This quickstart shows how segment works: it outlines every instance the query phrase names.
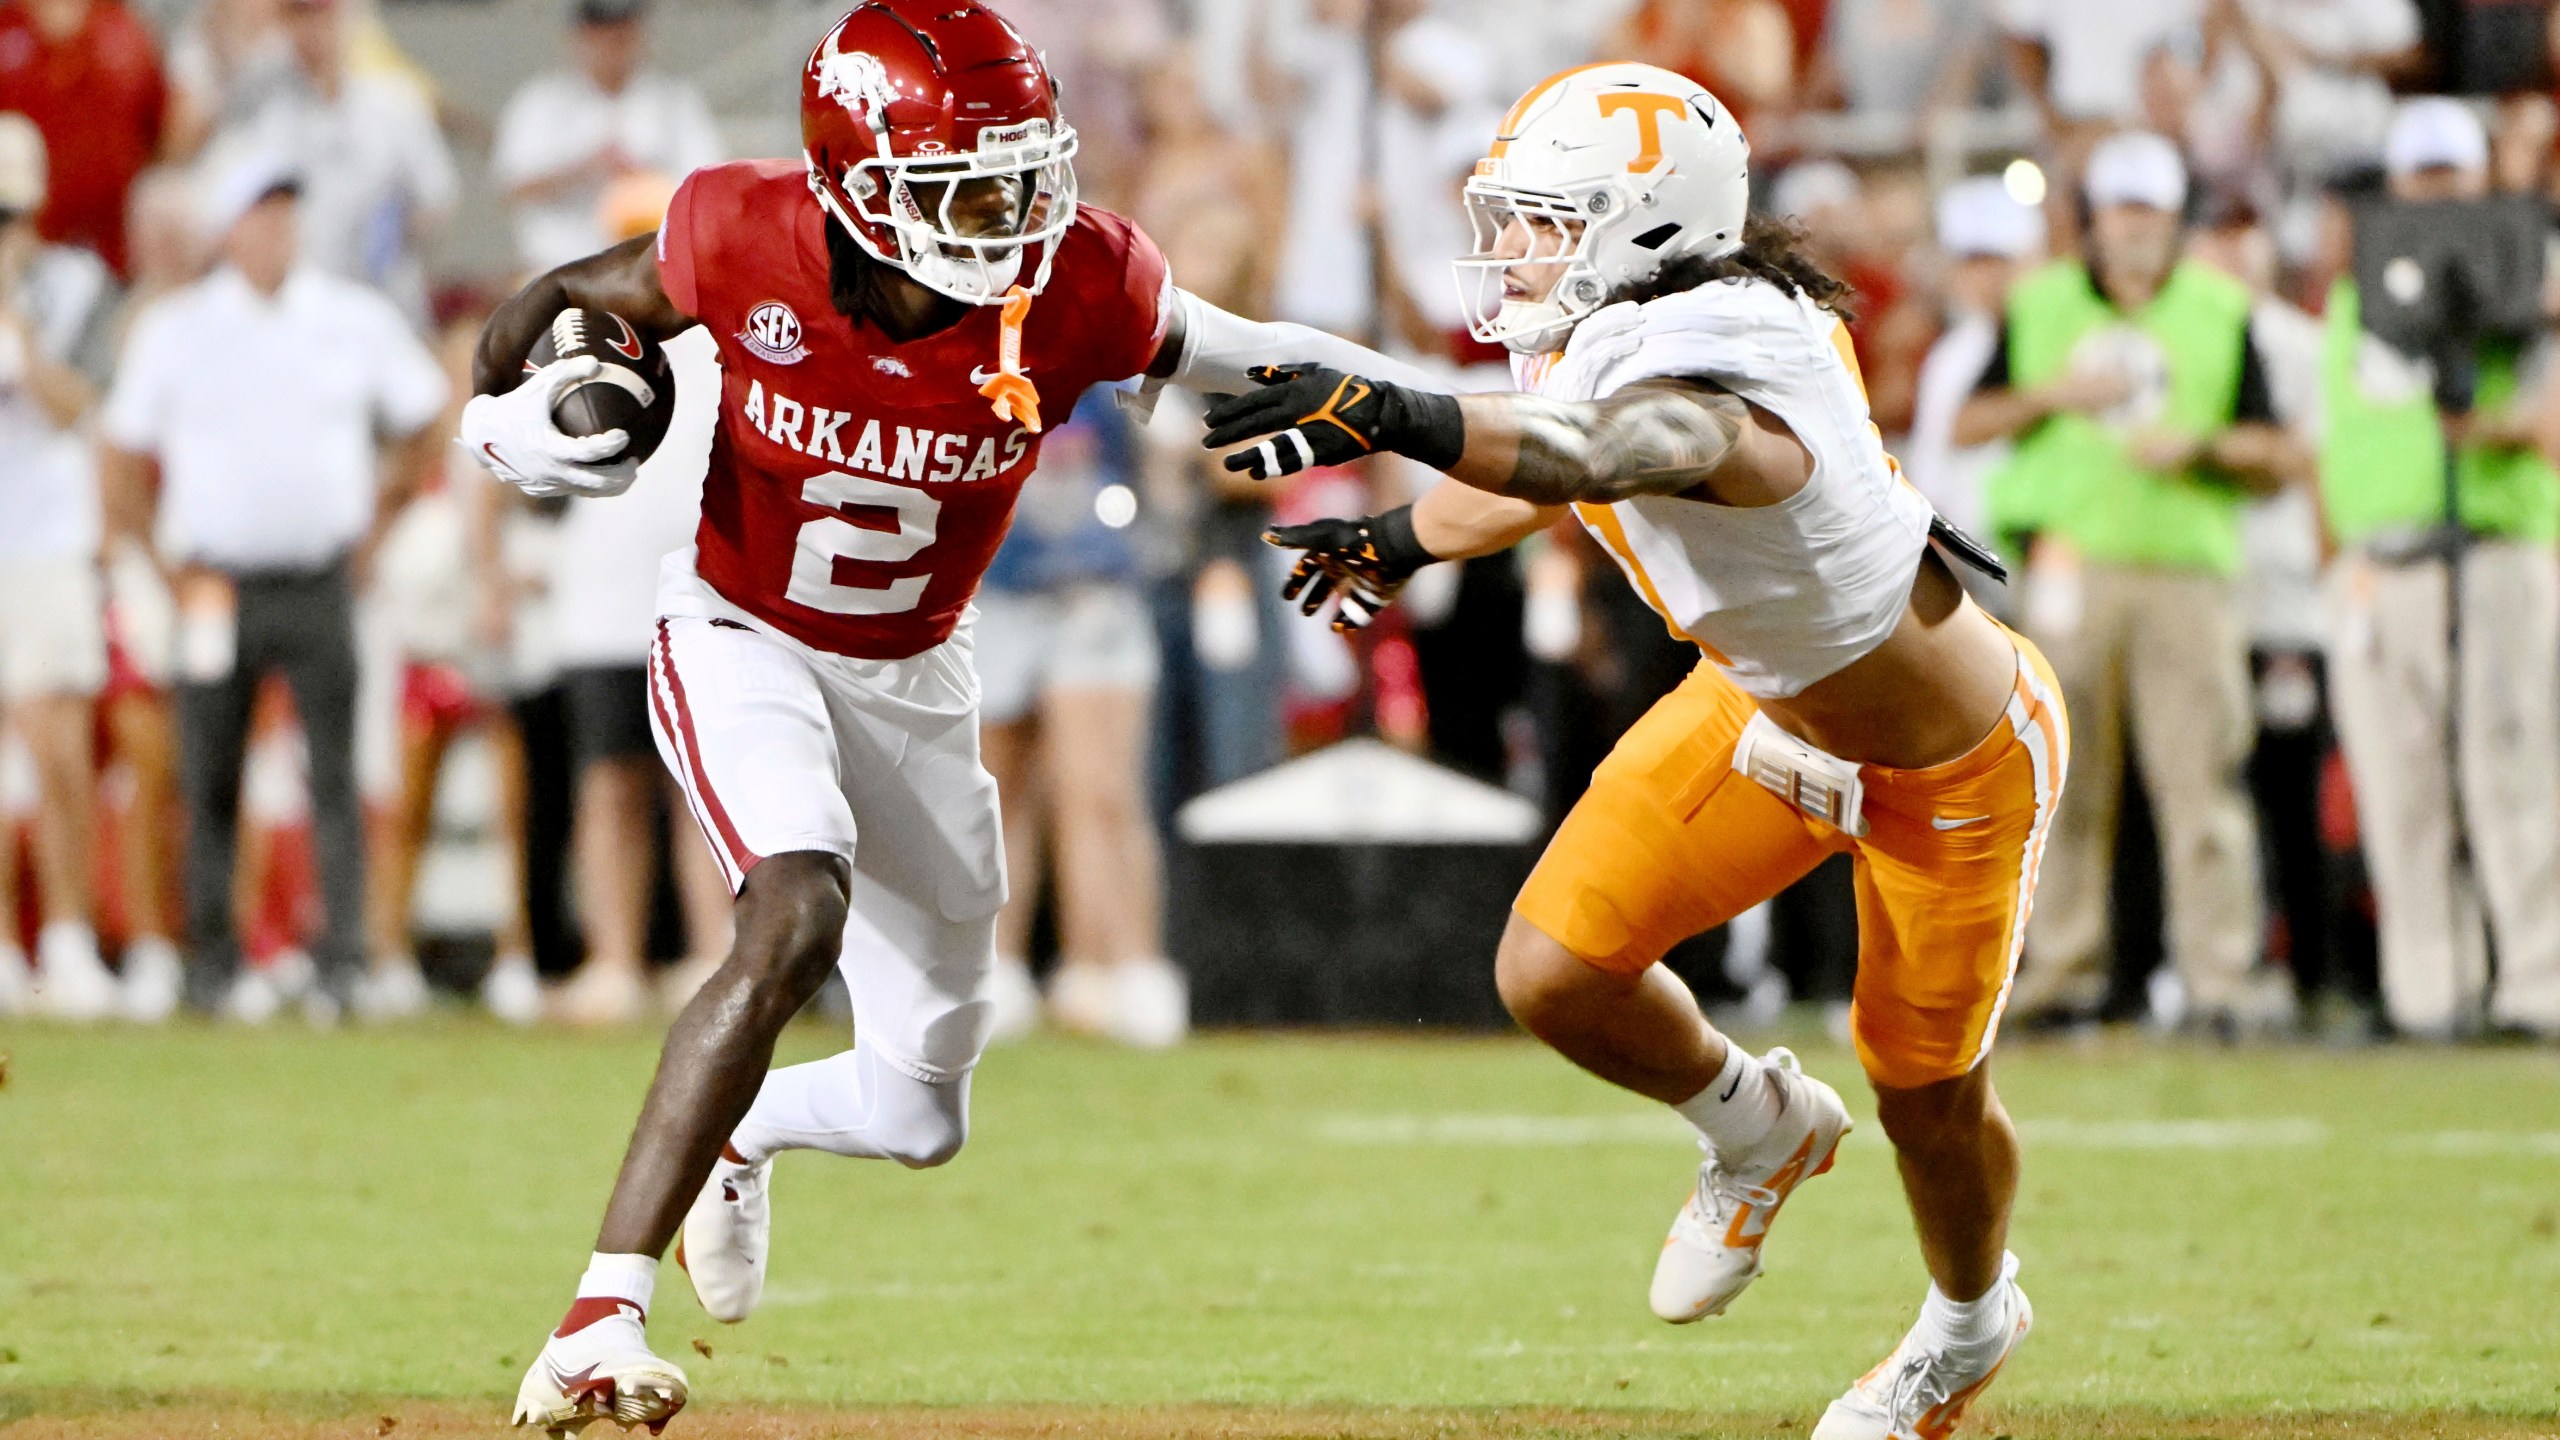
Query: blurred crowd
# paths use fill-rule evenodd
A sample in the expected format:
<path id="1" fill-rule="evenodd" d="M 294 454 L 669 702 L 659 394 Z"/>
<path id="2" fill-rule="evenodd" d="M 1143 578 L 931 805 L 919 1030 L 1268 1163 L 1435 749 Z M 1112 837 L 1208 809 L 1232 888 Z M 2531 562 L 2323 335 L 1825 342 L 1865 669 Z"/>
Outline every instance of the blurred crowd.
<path id="1" fill-rule="evenodd" d="M 1485 389 L 1510 383 L 1502 354 L 1475 345 L 1447 262 L 1471 245 L 1457 191 L 1511 99 L 1557 68 L 1604 56 L 1664 64 L 1714 88 L 1752 136 L 1758 208 L 1791 217 L 1853 294 L 1851 338 L 1876 422 L 1913 483 L 2013 564 L 1982 600 L 2054 656 L 2076 724 L 2075 764 L 2009 1016 L 2014 1027 L 2138 1020 L 2222 1036 L 2560 1034 L 2560 431 L 2547 337 L 2484 346 L 2473 410 L 2437 415 L 2422 367 L 2359 329 L 2348 218 L 2357 204 L 2560 198 L 2550 0 L 1271 0 L 997 0 L 1058 72 L 1086 200 L 1133 215 L 1204 299 L 1369 340 Z M 724 56 L 652 54 L 653 0 L 571 0 L 534 32 L 559 58 L 490 117 L 469 112 L 403 51 L 401 0 L 9 0 L 0 6 L 0 696 L 8 706 L 9 883 L 0 884 L 0 1008 L 161 1021 L 186 1004 L 233 1017 L 402 1018 L 459 989 L 512 1022 L 627 1023 L 682 1000 L 727 949 L 725 894 L 650 741 L 645 664 L 658 559 L 688 541 L 709 417 L 709 345 L 671 348 L 686 406 L 634 492 L 611 502 L 522 501 L 449 445 L 480 318 L 520 278 L 653 228 L 677 178 L 778 127 L 793 79 L 717 114 L 697 84 Z M 1389 458 L 1264 487 L 1238 481 L 1197 448 L 1197 407 L 1169 394 L 1148 420 L 1095 395 L 1051 443 L 979 606 L 987 757 L 1005 796 L 1015 899 L 1000 929 L 1004 1017 L 1162 1044 L 1183 1028 L 1161 928 L 1174 813 L 1192 796 L 1367 731 L 1562 814 L 1614 737 L 1697 662 L 1570 526 L 1509 554 L 1423 572 L 1385 622 L 1349 640 L 1282 607 L 1267 524 L 1397 504 L 1435 479 Z M 1748 1012 L 1846 997 L 1855 921 L 1845 872 L 1829 870 L 1673 959 L 1696 988 Z M 511 266 L 449 264 L 456 211 L 484 193 L 504 207 Z M 822 30 L 816 9 L 736 4 L 739 35 Z M 2463 544 L 2441 544 L 2450 442 Z"/>

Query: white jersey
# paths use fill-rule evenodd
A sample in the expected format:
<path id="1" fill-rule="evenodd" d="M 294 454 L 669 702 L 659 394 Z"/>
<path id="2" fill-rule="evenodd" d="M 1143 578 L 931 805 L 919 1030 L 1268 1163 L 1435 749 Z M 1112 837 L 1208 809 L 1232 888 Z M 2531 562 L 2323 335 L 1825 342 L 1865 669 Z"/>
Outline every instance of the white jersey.
<path id="1" fill-rule="evenodd" d="M 1554 399 L 1589 402 L 1651 377 L 1707 379 L 1781 418 L 1813 455 L 1813 473 L 1801 491 L 1774 505 L 1743 508 L 1662 495 L 1574 507 L 1579 518 L 1622 567 L 1644 598 L 1747 692 L 1765 700 L 1792 696 L 1870 652 L 1890 634 L 1905 608 L 1934 513 L 1926 499 L 1902 479 L 1873 426 L 1845 329 L 1831 312 L 1763 281 L 1727 279 L 1653 301 L 1612 305 L 1581 321 L 1561 357 L 1528 357 L 1514 363 L 1522 388 Z"/>

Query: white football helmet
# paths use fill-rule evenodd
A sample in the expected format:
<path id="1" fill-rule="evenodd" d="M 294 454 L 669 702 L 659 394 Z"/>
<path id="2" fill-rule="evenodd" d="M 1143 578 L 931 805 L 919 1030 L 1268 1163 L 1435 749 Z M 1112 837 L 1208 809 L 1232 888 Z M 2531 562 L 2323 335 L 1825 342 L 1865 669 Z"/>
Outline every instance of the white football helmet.
<path id="1" fill-rule="evenodd" d="M 1664 68 L 1620 61 L 1582 66 L 1542 80 L 1511 108 L 1464 191 L 1476 249 L 1456 262 L 1459 290 L 1476 338 L 1528 354 L 1559 347 L 1577 322 L 1622 288 L 1651 279 L 1670 261 L 1688 257 L 1719 258 L 1740 248 L 1748 202 L 1749 145 L 1729 111 L 1701 85 Z M 1566 267 L 1546 298 L 1506 298 L 1502 282 L 1513 266 L 1561 263 Z M 1515 223 L 1526 224 L 1529 254 L 1500 255 L 1501 236 Z"/>

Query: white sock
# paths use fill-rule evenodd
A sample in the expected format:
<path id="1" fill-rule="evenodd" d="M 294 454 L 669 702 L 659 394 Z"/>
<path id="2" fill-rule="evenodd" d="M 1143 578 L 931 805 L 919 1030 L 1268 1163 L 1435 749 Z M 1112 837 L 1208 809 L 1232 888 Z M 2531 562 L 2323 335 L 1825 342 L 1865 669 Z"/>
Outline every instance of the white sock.
<path id="1" fill-rule="evenodd" d="M 2004 1273 L 1991 1288 L 1972 1301 L 1952 1301 L 1933 1283 L 1924 1302 L 1921 1319 L 1932 1348 L 1958 1354 L 1997 1346 L 2004 1338 L 2010 1319 L 2010 1278 Z"/>
<path id="2" fill-rule="evenodd" d="M 1672 1107 L 1692 1124 L 1717 1152 L 1730 1154 L 1747 1150 L 1767 1135 L 1784 1110 L 1784 1094 L 1761 1061 L 1745 1053 L 1739 1045 L 1728 1040 L 1726 1060 L 1714 1078 L 1700 1093 Z"/>
<path id="3" fill-rule="evenodd" d="M 660 1261 L 644 1254 L 592 1253 L 589 1265 L 579 1280 L 576 1294 L 578 1299 L 601 1298 L 627 1300 L 645 1312 L 650 1308 Z"/>

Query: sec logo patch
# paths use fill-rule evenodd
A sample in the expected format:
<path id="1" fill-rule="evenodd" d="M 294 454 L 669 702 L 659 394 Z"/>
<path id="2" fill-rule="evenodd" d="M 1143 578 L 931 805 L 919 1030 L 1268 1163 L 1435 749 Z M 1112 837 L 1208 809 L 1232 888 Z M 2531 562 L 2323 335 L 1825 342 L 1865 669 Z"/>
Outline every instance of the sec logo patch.
<path id="1" fill-rule="evenodd" d="M 795 364 L 809 353 L 803 342 L 803 327 L 795 312 L 784 303 L 769 301 L 758 305 L 748 315 L 744 328 L 737 337 L 751 352 L 773 364 Z"/>

